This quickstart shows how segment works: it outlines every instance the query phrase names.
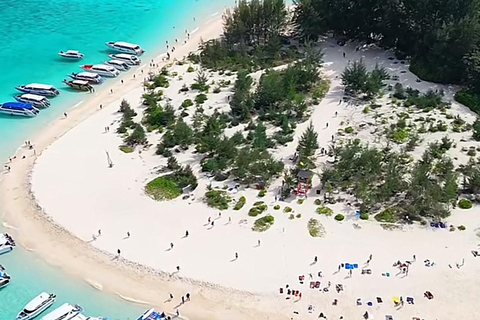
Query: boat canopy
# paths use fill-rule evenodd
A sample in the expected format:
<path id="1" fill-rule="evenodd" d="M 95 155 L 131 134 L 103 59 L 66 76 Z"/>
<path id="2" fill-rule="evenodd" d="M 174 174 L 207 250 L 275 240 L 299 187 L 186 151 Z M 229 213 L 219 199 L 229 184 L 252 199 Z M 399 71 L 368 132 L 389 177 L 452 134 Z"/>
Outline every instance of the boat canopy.
<path id="1" fill-rule="evenodd" d="M 50 296 L 48 293 L 44 292 L 41 293 L 41 294 L 36 297 L 25 306 L 24 310 L 28 312 L 32 312 L 36 310 L 38 307 L 44 303 L 49 300 Z"/>
<path id="2" fill-rule="evenodd" d="M 68 50 L 64 53 L 69 54 L 79 54 L 80 52 L 76 50 Z"/>
<path id="3" fill-rule="evenodd" d="M 25 85 L 25 88 L 39 89 L 50 90 L 54 89 L 54 87 L 50 85 L 35 83 L 30 83 L 32 84 Z"/>
<path id="4" fill-rule="evenodd" d="M 81 76 L 95 78 L 99 77 L 99 75 L 95 73 L 91 72 L 81 72 L 77 74 L 77 76 Z"/>
<path id="5" fill-rule="evenodd" d="M 4 109 L 15 110 L 26 110 L 24 109 L 32 110 L 34 109 L 32 105 L 27 103 L 17 102 L 8 102 L 4 103 L 0 106 Z M 1 236 L 0 237 L 0 243 L 1 245 L 4 240 L 6 242 L 7 240 L 5 236 L 3 235 Z M 2 238 L 3 236 L 3 240 Z"/>
<path id="6" fill-rule="evenodd" d="M 41 318 L 41 320 L 56 320 L 60 318 L 64 318 L 62 316 L 66 315 L 73 312 L 73 311 L 77 310 L 77 308 L 68 303 L 66 303 L 61 306 L 48 314 Z"/>
<path id="7" fill-rule="evenodd" d="M 118 53 L 120 54 L 114 54 L 113 56 L 117 58 L 126 59 L 138 60 L 138 57 L 137 56 L 123 53 Z"/>
<path id="8" fill-rule="evenodd" d="M 133 49 L 139 49 L 140 47 L 139 45 L 126 42 L 120 41 L 116 42 L 114 42 L 114 46 L 115 45 L 121 46 Z"/>
<path id="9" fill-rule="evenodd" d="M 88 81 L 82 80 L 73 80 L 72 83 L 79 85 L 87 85 L 88 83 Z"/>
<path id="10" fill-rule="evenodd" d="M 46 100 L 47 98 L 43 96 L 32 94 L 24 94 L 20 96 L 22 97 L 21 98 L 27 99 L 29 100 L 38 101 L 38 102 Z"/>

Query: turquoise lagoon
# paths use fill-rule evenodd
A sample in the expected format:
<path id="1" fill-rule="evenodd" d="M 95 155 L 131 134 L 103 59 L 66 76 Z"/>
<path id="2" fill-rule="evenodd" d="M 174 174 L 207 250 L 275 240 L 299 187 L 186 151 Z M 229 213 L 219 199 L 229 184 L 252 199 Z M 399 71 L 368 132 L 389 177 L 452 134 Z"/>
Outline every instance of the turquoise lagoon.
<path id="1" fill-rule="evenodd" d="M 24 141 L 31 138 L 44 126 L 78 103 L 88 98 L 88 94 L 67 91 L 62 83 L 67 74 L 80 71 L 79 65 L 85 63 L 101 63 L 108 59 L 105 42 L 122 40 L 140 44 L 148 52 L 143 57 L 144 63 L 164 50 L 166 40 L 173 44 L 174 38 L 183 39 L 186 29 L 191 32 L 235 1 L 231 0 L 14 0 L 0 0 L 0 102 L 13 101 L 16 85 L 38 82 L 54 85 L 61 90 L 60 96 L 52 100 L 52 106 L 31 119 L 0 115 L 0 162 L 7 160 Z M 105 294 L 94 289 L 80 279 L 69 277 L 22 248 L 17 248 L 14 252 L 0 256 L 0 262 L 13 277 L 12 283 L 0 291 L 0 320 L 14 319 L 18 311 L 31 299 L 42 291 L 57 293 L 56 307 L 65 302 L 82 305 L 86 315 L 107 317 L 111 319 L 134 319 L 146 308 L 125 301 L 113 295 Z M 58 55 L 58 50 L 79 49 L 86 57 L 80 61 L 64 61 Z"/>

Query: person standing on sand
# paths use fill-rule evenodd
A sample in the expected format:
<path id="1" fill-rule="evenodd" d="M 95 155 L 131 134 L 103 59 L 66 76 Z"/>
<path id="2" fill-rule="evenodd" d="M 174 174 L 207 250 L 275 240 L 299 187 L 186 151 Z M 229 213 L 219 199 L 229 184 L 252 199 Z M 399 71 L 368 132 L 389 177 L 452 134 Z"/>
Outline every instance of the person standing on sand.
<path id="1" fill-rule="evenodd" d="M 99 229 L 98 232 L 98 236 L 101 236 L 101 229 Z"/>
<path id="2" fill-rule="evenodd" d="M 187 302 L 188 301 L 190 301 L 190 293 L 186 293 Z"/>
<path id="3" fill-rule="evenodd" d="M 169 295 L 171 301 L 174 297 L 172 293 L 169 294 Z"/>
<path id="4" fill-rule="evenodd" d="M 120 248 L 119 250 L 118 248 L 117 251 L 118 256 L 120 256 L 121 252 Z"/>
<path id="5" fill-rule="evenodd" d="M 229 217 L 229 221 L 227 222 L 231 223 L 231 217 Z"/>
<path id="6" fill-rule="evenodd" d="M 130 232 L 127 231 L 127 238 L 131 237 L 130 236 Z"/>
<path id="7" fill-rule="evenodd" d="M 318 259 L 318 258 L 316 255 L 314 258 L 314 263 L 317 263 Z"/>
<path id="8" fill-rule="evenodd" d="M 170 243 L 170 249 L 172 250 L 174 246 L 174 244 L 172 243 Z"/>
<path id="9" fill-rule="evenodd" d="M 185 299 L 183 295 L 181 298 L 182 304 L 186 303 L 185 302 Z"/>
<path id="10" fill-rule="evenodd" d="M 180 270 L 180 266 L 176 266 L 177 271 L 179 272 Z"/>
<path id="11" fill-rule="evenodd" d="M 235 259 L 238 259 L 238 253 L 235 253 Z"/>
<path id="12" fill-rule="evenodd" d="M 209 217 L 208 220 L 208 224 L 212 223 L 211 222 L 211 217 Z"/>
<path id="13" fill-rule="evenodd" d="M 214 225 L 214 221 L 212 221 L 211 224 L 212 228 Z"/>
<path id="14" fill-rule="evenodd" d="M 64 112 L 64 117 L 67 118 L 67 114 L 68 113 Z"/>
<path id="15" fill-rule="evenodd" d="M 178 318 L 179 314 L 180 316 L 179 309 L 176 309 L 176 315 Z"/>
<path id="16" fill-rule="evenodd" d="M 258 246 L 259 248 L 261 244 L 260 238 L 257 242 Z"/>
<path id="17" fill-rule="evenodd" d="M 188 237 L 189 236 L 189 232 L 190 231 L 186 230 L 185 235 L 185 237 Z"/>

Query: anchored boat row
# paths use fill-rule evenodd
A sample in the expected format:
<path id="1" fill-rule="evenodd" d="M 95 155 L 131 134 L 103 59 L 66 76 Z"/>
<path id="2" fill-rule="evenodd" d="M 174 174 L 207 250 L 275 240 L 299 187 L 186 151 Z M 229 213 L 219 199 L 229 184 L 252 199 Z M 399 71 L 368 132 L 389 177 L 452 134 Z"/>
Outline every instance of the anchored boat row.
<path id="1" fill-rule="evenodd" d="M 121 71 L 125 71 L 130 70 L 131 66 L 140 65 L 141 61 L 137 56 L 145 52 L 139 45 L 126 42 L 119 41 L 117 42 L 106 42 L 106 45 L 113 50 L 121 53 L 107 55 L 112 59 L 101 64 L 86 64 L 79 67 L 86 71 L 78 73 L 72 72 L 69 76 L 72 80 L 63 79 L 63 83 L 69 87 L 76 90 L 94 92 L 93 84 L 101 84 L 105 80 L 101 77 L 117 77 Z M 54 97 L 60 94 L 59 90 L 50 85 L 37 83 L 30 84 L 17 86 L 16 89 L 24 93 L 14 97 L 17 102 L 7 102 L 0 105 L 0 113 L 11 115 L 20 116 L 33 117 L 39 114 L 40 109 L 50 107 L 50 102 L 48 98 Z M 76 50 L 68 50 L 57 53 L 64 58 L 77 60 L 84 58 L 84 54 Z"/>

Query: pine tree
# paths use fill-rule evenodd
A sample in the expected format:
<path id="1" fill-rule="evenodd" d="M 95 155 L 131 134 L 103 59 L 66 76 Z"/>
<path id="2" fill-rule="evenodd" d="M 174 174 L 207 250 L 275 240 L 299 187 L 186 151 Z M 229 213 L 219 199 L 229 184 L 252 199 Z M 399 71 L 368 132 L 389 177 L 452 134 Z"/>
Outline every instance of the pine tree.
<path id="1" fill-rule="evenodd" d="M 299 163 L 301 167 L 310 168 L 315 168 L 314 160 L 315 162 L 314 156 L 315 152 L 318 148 L 318 135 L 315 130 L 311 121 L 309 125 L 300 138 L 297 148 Z"/>

